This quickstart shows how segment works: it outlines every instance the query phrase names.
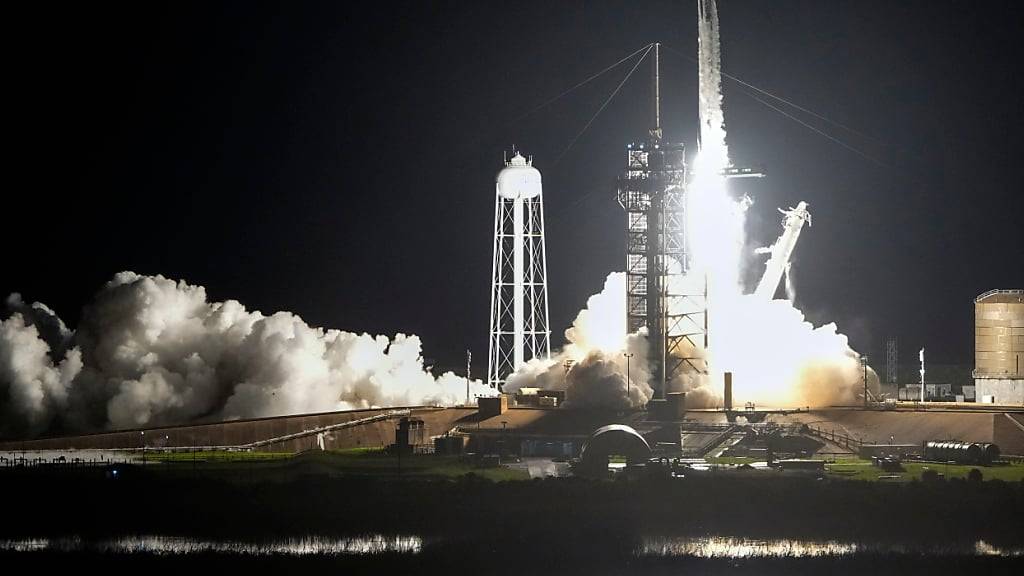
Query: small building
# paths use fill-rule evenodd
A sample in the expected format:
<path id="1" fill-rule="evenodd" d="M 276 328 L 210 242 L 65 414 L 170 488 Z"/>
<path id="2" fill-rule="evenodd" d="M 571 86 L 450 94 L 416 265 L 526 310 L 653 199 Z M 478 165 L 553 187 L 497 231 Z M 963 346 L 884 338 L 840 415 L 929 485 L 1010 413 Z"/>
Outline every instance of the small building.
<path id="1" fill-rule="evenodd" d="M 423 420 L 419 418 L 403 417 L 396 428 L 396 437 L 394 448 L 398 453 L 407 454 L 422 450 L 424 446 L 429 446 L 429 439 L 426 427 Z"/>
<path id="2" fill-rule="evenodd" d="M 952 401 L 955 397 L 952 391 L 952 383 L 925 383 L 925 401 Z M 910 384 L 899 388 L 899 399 L 906 401 L 920 401 L 921 397 L 920 393 L 921 389 L 920 384 Z"/>
<path id="3" fill-rule="evenodd" d="M 961 394 L 957 396 L 959 402 L 976 402 L 976 387 L 973 385 L 966 385 L 961 387 Z"/>
<path id="4" fill-rule="evenodd" d="M 544 390 L 537 388 L 524 387 L 516 391 L 514 399 L 516 407 L 532 407 L 553 408 L 558 406 L 564 398 L 564 391 Z"/>
<path id="5" fill-rule="evenodd" d="M 482 397 L 478 398 L 478 408 L 479 418 L 484 419 L 501 415 L 508 411 L 509 405 L 509 399 L 508 395 L 502 394 L 495 397 Z"/>
<path id="6" fill-rule="evenodd" d="M 559 457 L 570 458 L 579 452 L 582 442 L 576 442 L 563 438 L 550 437 L 546 438 L 542 437 L 530 437 L 526 438 L 521 438 L 519 454 L 523 456 L 532 456 Z"/>
<path id="7" fill-rule="evenodd" d="M 464 453 L 469 437 L 465 435 L 458 434 L 456 435 L 445 435 L 434 438 L 434 454 L 456 455 Z"/>
<path id="8" fill-rule="evenodd" d="M 560 405 L 564 403 L 566 395 L 565 390 L 539 390 L 537 395 L 541 398 L 551 398 L 555 399 L 555 405 Z"/>
<path id="9" fill-rule="evenodd" d="M 538 406 L 539 397 L 538 393 L 540 389 L 535 387 L 523 387 L 516 391 L 514 397 L 516 407 Z"/>

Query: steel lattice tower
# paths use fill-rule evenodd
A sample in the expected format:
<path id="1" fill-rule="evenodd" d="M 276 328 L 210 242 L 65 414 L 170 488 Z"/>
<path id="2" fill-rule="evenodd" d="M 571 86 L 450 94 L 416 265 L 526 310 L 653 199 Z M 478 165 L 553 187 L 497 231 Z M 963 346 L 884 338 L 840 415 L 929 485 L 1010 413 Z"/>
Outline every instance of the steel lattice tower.
<path id="1" fill-rule="evenodd" d="M 894 385 L 898 385 L 898 345 L 896 337 L 890 337 L 887 341 L 887 350 L 886 383 Z"/>
<path id="2" fill-rule="evenodd" d="M 651 384 L 656 399 L 663 398 L 668 384 L 683 369 L 705 374 L 708 368 L 700 351 L 708 347 L 706 282 L 698 287 L 688 286 L 684 279 L 688 266 L 685 237 L 686 177 L 685 149 L 683 144 L 663 142 L 660 124 L 660 97 L 659 44 L 654 44 L 653 91 L 654 99 L 652 125 L 647 142 L 627 146 L 627 168 L 618 180 L 618 201 L 627 214 L 626 274 L 627 280 L 627 330 L 631 333 L 646 327 L 651 354 L 650 360 Z"/>
<path id="3" fill-rule="evenodd" d="M 488 383 L 499 390 L 509 375 L 533 358 L 550 358 L 550 333 L 548 315 L 546 267 L 541 176 L 539 171 L 519 153 L 515 153 L 496 177 L 495 215 L 488 370 Z"/>

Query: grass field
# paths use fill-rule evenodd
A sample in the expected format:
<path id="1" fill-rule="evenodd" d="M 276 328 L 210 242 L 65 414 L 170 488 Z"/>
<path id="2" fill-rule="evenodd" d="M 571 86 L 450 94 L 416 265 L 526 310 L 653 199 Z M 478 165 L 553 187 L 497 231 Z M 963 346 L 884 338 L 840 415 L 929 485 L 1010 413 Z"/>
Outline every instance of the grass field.
<path id="1" fill-rule="evenodd" d="M 311 453 L 306 457 L 315 458 L 322 469 L 348 476 L 376 477 L 403 476 L 454 478 L 468 474 L 473 474 L 495 481 L 518 480 L 529 480 L 528 473 L 503 467 L 482 468 L 477 466 L 471 461 L 460 456 L 423 454 L 395 456 L 382 451 L 358 449 L 350 451 Z"/>
<path id="2" fill-rule="evenodd" d="M 250 479 L 287 480 L 297 474 L 322 474 L 335 477 L 452 479 L 469 474 L 494 481 L 529 480 L 525 472 L 504 467 L 483 468 L 459 456 L 420 454 L 399 457 L 377 448 L 355 448 L 341 451 L 309 452 L 299 455 L 288 453 L 213 451 L 205 452 L 153 452 L 146 455 L 147 461 L 170 464 L 168 470 L 191 470 L 196 467 L 204 473 L 239 473 Z M 978 468 L 985 480 L 1024 481 L 1024 462 L 985 467 L 967 465 L 908 462 L 903 464 L 903 471 L 889 472 L 872 465 L 870 460 L 849 457 L 827 465 L 828 476 L 835 479 L 903 482 L 921 478 L 922 473 L 929 468 L 948 478 L 966 478 L 971 469 Z M 756 458 L 738 457 L 708 458 L 709 464 L 738 465 L 756 462 Z"/>
<path id="3" fill-rule="evenodd" d="M 471 461 L 458 456 L 423 454 L 396 456 L 379 449 L 357 448 L 343 451 L 309 452 L 303 454 L 252 452 L 187 452 L 147 453 L 147 461 L 169 464 L 166 471 L 189 472 L 195 468 L 205 474 L 240 474 L 247 479 L 287 480 L 296 475 L 319 474 L 332 477 L 381 478 L 395 478 L 399 477 L 449 479 L 471 474 L 494 481 L 525 480 L 530 478 L 526 472 L 502 467 L 481 468 Z"/>
<path id="4" fill-rule="evenodd" d="M 171 452 L 146 451 L 146 461 L 159 462 L 182 462 L 186 463 L 199 462 L 239 462 L 284 460 L 292 457 L 293 453 L 267 452 L 226 451 Z"/>
<path id="5" fill-rule="evenodd" d="M 747 457 L 741 457 L 732 456 L 728 457 L 710 457 L 706 458 L 707 462 L 714 464 L 731 465 L 740 465 L 753 463 L 759 461 L 757 458 Z"/>
<path id="6" fill-rule="evenodd" d="M 903 471 L 897 472 L 889 472 L 877 467 L 873 466 L 870 460 L 854 458 L 837 461 L 836 463 L 827 465 L 828 474 L 833 477 L 855 480 L 879 480 L 881 476 L 898 476 L 898 478 L 885 478 L 889 481 L 909 481 L 915 479 L 920 480 L 923 472 L 928 469 L 935 471 L 947 478 L 966 478 L 971 469 L 976 468 L 981 472 L 984 480 L 990 480 L 1019 481 L 1024 480 L 1024 464 L 1016 463 L 1003 465 L 981 466 L 954 464 L 903 462 Z"/>

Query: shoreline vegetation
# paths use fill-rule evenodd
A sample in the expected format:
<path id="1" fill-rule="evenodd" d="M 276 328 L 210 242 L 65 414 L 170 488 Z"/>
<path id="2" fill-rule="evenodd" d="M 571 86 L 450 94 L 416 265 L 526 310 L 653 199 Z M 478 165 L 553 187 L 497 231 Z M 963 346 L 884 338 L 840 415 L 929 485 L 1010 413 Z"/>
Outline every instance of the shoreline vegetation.
<path id="1" fill-rule="evenodd" d="M 0 523 L 0 537 L 137 534 L 235 534 L 245 537 L 272 537 L 314 534 L 391 533 L 454 534 L 509 530 L 518 525 L 533 534 L 591 526 L 640 528 L 665 535 L 716 533 L 749 537 L 879 539 L 983 539 L 997 545 L 1022 545 L 1024 535 L 1024 481 L 969 481 L 958 478 L 891 483 L 737 470 L 733 473 L 707 473 L 679 478 L 616 476 L 610 479 L 557 478 L 525 480 L 525 472 L 503 468 L 478 468 L 455 457 L 403 456 L 400 468 L 388 458 L 365 454 L 346 455 L 312 454 L 288 458 L 170 463 L 112 467 L 0 469 L 0 481 L 9 497 L 3 505 L 5 517 L 19 520 Z"/>
<path id="2" fill-rule="evenodd" d="M 113 561 L 152 570 L 197 566 L 237 566 L 325 567 L 405 573 L 454 569 L 467 565 L 488 566 L 487 573 L 511 573 L 539 567 L 564 573 L 610 574 L 646 570 L 653 574 L 691 570 L 705 574 L 884 573 L 1000 573 L 1021 562 L 1023 558 L 878 552 L 871 544 L 919 549 L 969 549 L 980 541 L 1000 550 L 1022 550 L 1024 540 L 1024 481 L 944 479 L 893 483 L 742 470 L 674 478 L 616 475 L 609 479 L 557 478 L 523 480 L 524 473 L 503 468 L 475 468 L 457 457 L 403 456 L 401 472 L 387 455 L 359 452 L 219 460 L 210 457 L 149 464 L 108 467 L 0 469 L 0 484 L 6 489 L 0 541 L 70 538 L 88 542 L 121 537 L 159 536 L 262 543 L 305 537 L 342 538 L 374 534 L 422 538 L 422 549 L 414 553 L 379 552 L 365 555 L 252 556 L 243 554 L 200 552 L 192 554 L 114 553 L 86 549 L 20 551 L 0 550 L 0 561 L 15 559 L 56 567 Z M 649 539 L 701 538 L 710 536 L 762 540 L 833 541 L 865 544 L 856 554 L 826 557 L 737 558 L 637 555 L 637 550 Z"/>

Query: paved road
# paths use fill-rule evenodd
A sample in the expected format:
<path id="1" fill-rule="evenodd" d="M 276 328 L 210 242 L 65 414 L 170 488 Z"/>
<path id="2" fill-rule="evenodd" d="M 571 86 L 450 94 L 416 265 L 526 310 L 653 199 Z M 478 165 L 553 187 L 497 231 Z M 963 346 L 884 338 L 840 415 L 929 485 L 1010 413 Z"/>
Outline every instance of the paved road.
<path id="1" fill-rule="evenodd" d="M 566 462 L 554 462 L 551 458 L 535 457 L 523 457 L 520 462 L 507 464 L 508 468 L 523 470 L 529 473 L 531 478 L 544 478 L 549 476 L 556 477 L 563 477 L 571 475 L 569 464 Z"/>

